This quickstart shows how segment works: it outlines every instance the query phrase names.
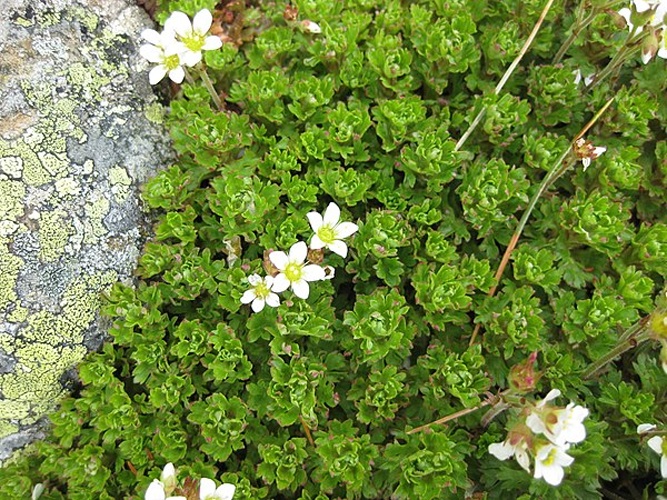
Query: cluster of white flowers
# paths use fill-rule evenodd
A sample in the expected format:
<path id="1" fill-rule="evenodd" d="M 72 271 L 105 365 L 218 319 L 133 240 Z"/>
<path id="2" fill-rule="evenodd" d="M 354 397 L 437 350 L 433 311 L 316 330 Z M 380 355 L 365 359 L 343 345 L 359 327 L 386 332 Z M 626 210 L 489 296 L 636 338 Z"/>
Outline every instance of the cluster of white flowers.
<path id="1" fill-rule="evenodd" d="M 514 455 L 520 466 L 530 473 L 530 456 L 534 457 L 535 463 L 533 476 L 538 479 L 543 478 L 548 484 L 556 486 L 560 484 L 564 476 L 564 467 L 570 466 L 575 459 L 566 453 L 571 444 L 579 443 L 585 439 L 587 433 L 582 421 L 588 416 L 588 409 L 570 402 L 566 408 L 552 406 L 549 402 L 561 395 L 560 390 L 552 389 L 544 399 L 531 407 L 525 419 L 508 432 L 508 437 L 504 442 L 491 444 L 488 449 L 490 453 L 500 460 L 506 460 Z"/>
<path id="2" fill-rule="evenodd" d="M 667 0 L 631 0 L 628 7 L 622 8 L 618 13 L 624 18 L 631 33 L 635 34 L 640 33 L 647 27 L 651 32 L 642 47 L 642 61 L 646 64 L 656 55 L 661 58 L 667 59 L 667 29 L 666 25 L 667 7 Z"/>
<path id="3" fill-rule="evenodd" d="M 151 63 L 156 64 L 149 73 L 149 80 L 151 84 L 155 84 L 162 80 L 166 74 L 174 83 L 181 83 L 185 77 L 185 66 L 191 67 L 199 63 L 202 59 L 202 51 L 219 49 L 222 45 L 220 37 L 207 35 L 213 22 L 211 11 L 204 9 L 196 14 L 191 22 L 189 17 L 185 13 L 178 11 L 173 12 L 167 20 L 161 33 L 151 29 L 144 30 L 141 35 L 148 43 L 140 47 L 140 54 Z"/>
<path id="4" fill-rule="evenodd" d="M 174 492 L 177 487 L 176 472 L 172 463 L 167 463 L 162 472 L 159 480 L 155 478 L 149 486 L 145 494 L 145 500 L 187 500 L 186 496 L 179 495 L 175 496 L 167 496 Z M 216 488 L 216 484 L 212 479 L 206 478 L 202 478 L 199 483 L 199 500 L 232 500 L 235 493 L 236 487 L 232 484 L 228 483 L 224 483 Z"/>
<path id="5" fill-rule="evenodd" d="M 253 312 L 260 312 L 267 304 L 271 307 L 277 307 L 280 303 L 278 294 L 290 288 L 298 298 L 306 299 L 309 295 L 309 282 L 331 279 L 334 275 L 334 269 L 329 266 L 322 266 L 308 262 L 308 247 L 305 242 L 300 241 L 292 245 L 288 253 L 281 251 L 272 251 L 268 256 L 270 263 L 279 271 L 273 276 L 267 276 L 263 278 L 255 273 L 248 278 L 251 288 L 245 292 L 241 298 L 243 304 L 250 304 Z M 310 249 L 315 250 L 326 248 L 342 257 L 346 257 L 348 249 L 346 243 L 342 240 L 352 235 L 358 230 L 358 226 L 351 222 L 340 222 L 340 208 L 332 201 L 322 215 L 317 212 L 311 212 L 306 215 L 314 233 L 310 243 Z"/>
<path id="6" fill-rule="evenodd" d="M 661 456 L 660 467 L 662 477 L 667 479 L 667 440 L 661 436 L 655 435 L 648 439 L 647 443 L 650 448 L 659 455 Z M 642 435 L 654 431 L 657 427 L 653 424 L 640 424 L 637 429 L 638 434 Z"/>

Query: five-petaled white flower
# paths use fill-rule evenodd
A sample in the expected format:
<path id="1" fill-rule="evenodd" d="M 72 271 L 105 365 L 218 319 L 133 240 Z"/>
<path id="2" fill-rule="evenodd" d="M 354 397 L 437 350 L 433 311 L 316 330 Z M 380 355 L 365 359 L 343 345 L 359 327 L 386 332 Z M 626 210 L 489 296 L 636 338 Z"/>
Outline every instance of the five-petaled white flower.
<path id="1" fill-rule="evenodd" d="M 313 264 L 306 265 L 306 261 L 308 250 L 306 243 L 301 241 L 294 244 L 290 249 L 288 255 L 281 251 L 274 251 L 269 254 L 269 261 L 281 272 L 275 277 L 272 290 L 278 294 L 290 287 L 298 298 L 307 299 L 309 295 L 309 286 L 307 282 L 323 280 L 325 277 L 325 272 L 320 266 Z"/>
<path id="2" fill-rule="evenodd" d="M 180 48 L 170 31 L 166 30 L 161 33 L 151 29 L 147 29 L 143 31 L 141 36 L 149 43 L 145 44 L 140 47 L 140 55 L 155 65 L 149 73 L 149 82 L 154 85 L 161 81 L 167 73 L 170 79 L 176 83 L 181 83 L 185 76 L 185 72 L 182 66 L 183 62 L 179 54 Z"/>
<path id="3" fill-rule="evenodd" d="M 543 478 L 549 484 L 555 486 L 560 484 L 564 476 L 564 468 L 572 464 L 575 459 L 566 453 L 569 445 L 560 446 L 550 443 L 546 443 L 537 449 L 535 460 L 535 467 L 534 478 L 538 479 Z"/>
<path id="4" fill-rule="evenodd" d="M 358 230 L 358 226 L 350 222 L 340 222 L 340 208 L 333 202 L 328 205 L 322 216 L 317 212 L 309 212 L 307 215 L 310 225 L 315 234 L 312 239 L 310 244 L 310 248 L 315 249 L 327 248 L 333 252 L 343 257 L 347 257 L 347 245 L 340 239 L 348 237 Z"/>
<path id="5" fill-rule="evenodd" d="M 526 424 L 535 434 L 543 434 L 553 443 L 557 445 L 563 445 L 567 443 L 578 443 L 584 440 L 586 436 L 586 430 L 583 424 L 583 420 L 589 415 L 589 410 L 581 406 L 571 403 L 565 408 L 560 408 L 548 409 L 530 413 L 526 419 Z"/>
<path id="6" fill-rule="evenodd" d="M 254 274 L 247 278 L 252 288 L 246 291 L 241 298 L 241 303 L 246 304 L 251 303 L 251 307 L 254 312 L 259 312 L 264 308 L 265 304 L 271 307 L 277 307 L 281 304 L 278 295 L 272 292 L 271 290 L 274 285 L 274 278 L 270 276 L 262 278 L 257 274 Z"/>
<path id="7" fill-rule="evenodd" d="M 208 478 L 201 478 L 200 483 L 199 496 L 200 500 L 232 500 L 236 489 L 235 485 L 228 483 L 224 483 L 216 489 L 216 486 L 214 481 Z"/>
<path id="8" fill-rule="evenodd" d="M 191 22 L 189 17 L 185 13 L 178 11 L 174 11 L 167 20 L 164 27 L 166 31 L 175 33 L 177 39 L 178 51 L 183 62 L 188 66 L 193 66 L 199 63 L 202 58 L 202 50 L 214 50 L 222 47 L 222 42 L 218 36 L 207 36 L 212 24 L 212 15 L 210 11 L 206 9 L 202 9 L 196 14 Z"/>

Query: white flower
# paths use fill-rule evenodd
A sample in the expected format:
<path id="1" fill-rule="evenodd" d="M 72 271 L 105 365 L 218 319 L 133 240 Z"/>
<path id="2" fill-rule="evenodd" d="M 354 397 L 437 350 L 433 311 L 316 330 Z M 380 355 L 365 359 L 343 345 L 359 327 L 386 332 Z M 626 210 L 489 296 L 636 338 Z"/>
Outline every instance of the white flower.
<path id="1" fill-rule="evenodd" d="M 567 443 L 577 443 L 583 441 L 586 436 L 586 430 L 583 424 L 583 420 L 588 416 L 589 412 L 586 408 L 570 403 L 566 408 L 550 409 L 545 411 L 531 412 L 526 419 L 526 424 L 535 434 L 543 434 L 553 443 L 557 445 L 563 445 Z"/>
<path id="2" fill-rule="evenodd" d="M 321 27 L 316 23 L 312 21 L 308 20 L 303 20 L 301 23 L 302 29 L 308 33 L 317 34 L 321 33 Z"/>
<path id="3" fill-rule="evenodd" d="M 215 481 L 207 478 L 202 478 L 200 481 L 200 489 L 199 496 L 200 500 L 232 500 L 236 489 L 235 485 L 228 483 L 224 483 L 216 489 Z"/>
<path id="4" fill-rule="evenodd" d="M 584 172 L 590 165 L 592 160 L 596 159 L 606 151 L 606 147 L 596 147 L 589 141 L 583 138 L 579 138 L 574 144 L 573 149 L 575 154 L 582 162 Z"/>
<path id="5" fill-rule="evenodd" d="M 540 447 L 537 451 L 535 459 L 535 467 L 534 478 L 538 479 L 543 478 L 549 484 L 555 486 L 560 484 L 564 476 L 564 471 L 563 467 L 567 467 L 573 463 L 574 458 L 566 454 L 567 446 L 561 447 L 548 443 Z"/>
<path id="6" fill-rule="evenodd" d="M 340 222 L 340 210 L 338 206 L 332 202 L 328 206 L 322 216 L 317 212 L 311 212 L 306 214 L 312 229 L 315 233 L 310 244 L 310 248 L 315 249 L 327 248 L 333 252 L 343 257 L 347 256 L 347 245 L 341 239 L 349 236 L 358 230 L 358 226 L 350 222 Z"/>
<path id="7" fill-rule="evenodd" d="M 213 50 L 218 49 L 222 46 L 222 42 L 218 36 L 206 36 L 212 24 L 212 15 L 210 11 L 206 9 L 201 9 L 194 17 L 192 23 L 185 13 L 178 11 L 174 11 L 170 16 L 165 23 L 165 31 L 174 32 L 178 39 L 180 56 L 187 66 L 193 66 L 200 62 L 202 58 L 201 50 Z"/>
<path id="8" fill-rule="evenodd" d="M 667 478 L 667 442 L 660 436 L 654 436 L 647 441 L 647 443 L 652 450 L 661 455 L 661 474 L 663 478 Z"/>
<path id="9" fill-rule="evenodd" d="M 252 274 L 248 279 L 248 281 L 253 288 L 246 291 L 240 299 L 241 303 L 246 304 L 251 303 L 251 307 L 254 312 L 259 312 L 264 308 L 265 304 L 271 307 L 278 307 L 280 303 L 278 295 L 272 292 L 271 290 L 274 284 L 274 278 L 270 276 L 263 278 L 256 274 Z"/>
<path id="10" fill-rule="evenodd" d="M 173 496 L 167 497 L 165 492 L 165 488 L 163 484 L 160 480 L 154 479 L 152 483 L 149 486 L 145 494 L 145 500 L 188 500 L 183 496 Z"/>
<path id="11" fill-rule="evenodd" d="M 513 444 L 510 436 L 508 439 L 501 443 L 494 443 L 488 446 L 489 453 L 490 453 L 500 460 L 504 461 L 513 456 L 516 456 L 516 459 L 519 464 L 526 472 L 530 472 L 529 463 L 529 457 L 527 451 L 527 443 L 523 440 L 519 440 L 518 442 Z"/>
<path id="12" fill-rule="evenodd" d="M 307 257 L 308 249 L 305 243 L 300 241 L 294 244 L 290 249 L 288 255 L 281 251 L 274 251 L 269 254 L 269 258 L 273 265 L 281 272 L 275 277 L 272 290 L 278 294 L 290 287 L 298 298 L 307 299 L 309 295 L 309 287 L 308 282 L 323 280 L 325 277 L 325 272 L 320 266 L 312 264 L 306 266 L 305 262 Z"/>
<path id="13" fill-rule="evenodd" d="M 142 32 L 142 37 L 150 43 L 140 46 L 140 55 L 157 66 L 153 67 L 149 74 L 149 82 L 154 85 L 161 81 L 167 73 L 170 79 L 176 83 L 181 83 L 185 77 L 185 73 L 182 66 L 183 62 L 178 53 L 180 49 L 178 44 L 171 33 L 167 30 L 159 33 L 151 29 L 147 29 Z"/>
<path id="14" fill-rule="evenodd" d="M 618 11 L 618 14 L 625 19 L 630 32 L 633 32 L 635 27 L 632 21 L 632 17 L 633 11 L 639 14 L 646 12 L 651 9 L 654 9 L 653 15 L 649 18 L 651 26 L 658 27 L 664 23 L 664 17 L 667 12 L 667 3 L 663 0 L 633 0 L 630 4 L 632 8 L 625 7 Z M 637 33 L 643 32 L 643 26 L 637 26 Z"/>

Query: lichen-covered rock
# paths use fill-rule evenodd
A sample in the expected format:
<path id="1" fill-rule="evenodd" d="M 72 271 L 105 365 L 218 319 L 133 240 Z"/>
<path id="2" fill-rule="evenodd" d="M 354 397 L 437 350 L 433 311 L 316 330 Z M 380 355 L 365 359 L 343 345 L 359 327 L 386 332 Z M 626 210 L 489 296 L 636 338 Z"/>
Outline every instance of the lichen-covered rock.
<path id="1" fill-rule="evenodd" d="M 161 109 L 148 83 L 146 63 L 139 58 L 137 42 L 140 31 L 151 23 L 146 15 L 129 0 L 4 0 L 0 26 L 0 233 L 0 460 L 6 458 L 12 450 L 39 436 L 43 417 L 65 393 L 70 371 L 90 349 L 98 348 L 106 330 L 98 315 L 101 293 L 117 280 L 130 280 L 138 256 L 145 222 L 138 201 L 137 186 L 169 160 L 170 150 L 166 134 L 160 125 Z"/>

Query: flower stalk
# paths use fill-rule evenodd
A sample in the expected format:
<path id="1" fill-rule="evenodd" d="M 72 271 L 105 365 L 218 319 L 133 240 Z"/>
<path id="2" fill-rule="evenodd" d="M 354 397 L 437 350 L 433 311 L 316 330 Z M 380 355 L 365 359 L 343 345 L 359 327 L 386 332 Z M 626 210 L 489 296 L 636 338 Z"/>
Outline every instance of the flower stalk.
<path id="1" fill-rule="evenodd" d="M 507 247 L 494 277 L 494 284 L 489 291 L 487 295 L 490 297 L 494 296 L 511 255 L 514 250 L 531 214 L 535 207 L 538 200 L 547 189 L 571 166 L 572 162 L 565 160 L 572 150 L 572 144 L 582 137 L 599 119 L 614 100 L 613 96 L 605 104 L 581 130 L 575 137 L 573 141 L 554 163 L 552 167 L 543 180 L 535 193 L 531 199 L 518 224 Z M 477 323 L 474 330 L 468 345 L 473 345 L 481 328 L 481 323 Z"/>

